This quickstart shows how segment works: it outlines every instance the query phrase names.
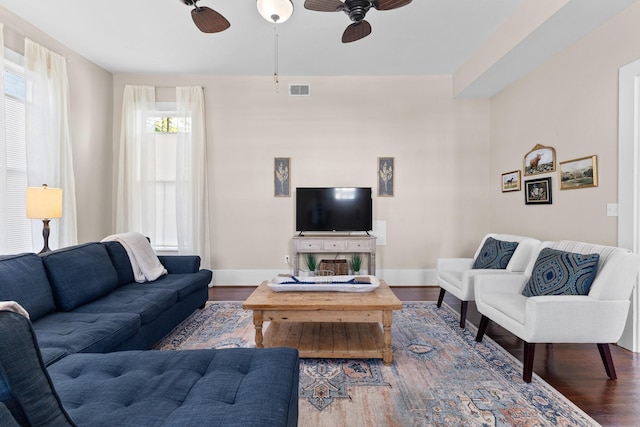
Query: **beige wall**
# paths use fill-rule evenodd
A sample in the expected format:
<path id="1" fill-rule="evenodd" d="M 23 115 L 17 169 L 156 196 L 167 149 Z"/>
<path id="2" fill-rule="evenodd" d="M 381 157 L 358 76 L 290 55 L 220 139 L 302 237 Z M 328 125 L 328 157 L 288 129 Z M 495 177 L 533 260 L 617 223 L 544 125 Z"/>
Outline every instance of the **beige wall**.
<path id="1" fill-rule="evenodd" d="M 639 35 L 640 7 L 638 3 L 490 100 L 453 100 L 450 76 L 382 77 L 281 77 L 281 91 L 276 94 L 271 77 L 111 75 L 0 8 L 0 20 L 5 23 L 9 42 L 25 35 L 70 59 L 72 130 L 77 185 L 79 241 L 97 240 L 112 231 L 114 161 L 117 157 L 122 91 L 125 84 L 145 84 L 168 88 L 178 85 L 200 85 L 205 88 L 208 134 L 214 270 L 243 272 L 283 269 L 282 255 L 290 253 L 289 239 L 294 233 L 294 198 L 273 198 L 273 157 L 292 157 L 292 186 L 376 186 L 376 158 L 383 155 L 396 158 L 396 197 L 374 199 L 374 219 L 387 221 L 387 244 L 378 248 L 379 272 L 432 272 L 437 256 L 470 256 L 482 235 L 489 231 L 531 235 L 543 239 L 578 239 L 616 245 L 617 219 L 606 215 L 606 203 L 617 202 L 617 68 L 640 57 Z M 523 168 L 523 157 L 536 143 L 555 147 L 558 161 L 597 154 L 600 183 L 599 188 L 559 191 L 557 174 L 543 175 L 553 177 L 553 204 L 549 206 L 525 206 L 523 192 L 505 193 L 500 192 L 500 174 Z M 288 83 L 311 83 L 312 97 L 288 98 Z M 433 276 L 418 278 L 414 275 L 408 281 L 415 283 L 434 283 Z M 162 95 L 172 92 L 163 88 Z"/>
<path id="2" fill-rule="evenodd" d="M 213 269 L 222 270 L 284 269 L 283 255 L 290 253 L 290 238 L 295 234 L 294 199 L 273 197 L 273 157 L 291 157 L 291 186 L 370 186 L 376 189 L 376 157 L 395 157 L 395 197 L 374 197 L 374 220 L 385 220 L 387 227 L 387 244 L 378 248 L 378 268 L 382 270 L 433 269 L 438 255 L 471 254 L 486 229 L 488 218 L 489 104 L 487 100 L 452 100 L 452 82 L 450 76 L 406 77 L 281 77 L 281 90 L 276 94 L 271 77 L 158 76 L 154 75 L 116 75 L 114 79 L 114 134 L 118 134 L 124 84 L 144 84 L 162 87 L 181 85 L 201 85 L 205 88 L 212 215 Z M 312 97 L 288 97 L 288 83 L 310 83 Z"/>
<path id="3" fill-rule="evenodd" d="M 617 217 L 606 217 L 606 203 L 617 203 L 618 159 L 618 71 L 621 66 L 640 58 L 640 44 L 636 43 L 640 36 L 640 4 L 637 3 L 493 98 L 491 105 L 491 158 L 490 171 L 492 186 L 490 210 L 490 228 L 531 235 L 550 240 L 575 239 L 613 245 L 617 244 Z M 500 173 L 523 168 L 523 155 L 537 144 L 555 147 L 558 162 L 596 154 L 598 158 L 599 187 L 594 188 L 560 191 L 558 174 L 535 175 L 535 177 L 551 176 L 553 185 L 553 205 L 524 206 L 522 192 L 501 194 L 500 189 Z"/>
<path id="4" fill-rule="evenodd" d="M 111 216 L 112 132 L 112 75 L 66 47 L 26 22 L 0 7 L 0 21 L 5 25 L 5 42 L 12 50 L 24 53 L 24 36 L 67 58 L 70 89 L 70 108 L 71 134 L 76 182 L 78 233 L 78 242 L 83 242 L 99 240 L 111 232 Z"/>

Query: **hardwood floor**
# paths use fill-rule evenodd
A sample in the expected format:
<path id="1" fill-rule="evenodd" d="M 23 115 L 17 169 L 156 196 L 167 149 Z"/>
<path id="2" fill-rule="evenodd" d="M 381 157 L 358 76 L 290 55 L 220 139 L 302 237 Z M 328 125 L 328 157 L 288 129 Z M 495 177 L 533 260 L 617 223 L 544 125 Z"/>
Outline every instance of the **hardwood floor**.
<path id="1" fill-rule="evenodd" d="M 602 425 L 609 426 L 640 426 L 640 374 L 640 355 L 614 345 L 611 350 L 618 378 L 615 382 L 607 378 L 596 344 L 537 344 L 536 349 L 534 372 Z M 523 342 L 492 322 L 487 329 L 487 335 L 522 362 Z M 437 301 L 439 287 L 391 287 L 401 301 Z M 243 301 L 253 291 L 254 287 L 221 287 L 209 288 L 209 301 Z M 467 321 L 477 326 L 481 316 L 477 311 L 474 303 L 469 303 Z M 447 294 L 444 301 L 459 313 L 460 305 L 458 300 Z"/>

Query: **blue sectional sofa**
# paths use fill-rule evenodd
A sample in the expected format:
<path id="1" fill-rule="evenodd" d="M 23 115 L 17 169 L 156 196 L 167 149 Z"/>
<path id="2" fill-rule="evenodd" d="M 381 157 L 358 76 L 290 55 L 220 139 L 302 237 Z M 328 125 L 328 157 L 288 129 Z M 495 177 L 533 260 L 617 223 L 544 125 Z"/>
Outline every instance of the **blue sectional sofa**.
<path id="1" fill-rule="evenodd" d="M 212 272 L 208 270 L 200 270 L 200 259 L 196 256 L 165 256 L 159 258 L 169 273 L 152 282 L 136 283 L 128 256 L 123 246 L 117 242 L 83 244 L 47 253 L 41 256 L 32 253 L 0 257 L 0 299 L 17 301 L 30 315 L 45 364 L 49 365 L 72 353 L 102 353 L 119 350 L 141 350 L 149 348 L 207 301 Z"/>
<path id="2" fill-rule="evenodd" d="M 0 415 L 10 413 L 12 418 L 6 425 L 79 426 L 201 426 L 205 425 L 244 426 L 293 426 L 297 424 L 299 359 L 295 349 L 233 349 L 182 351 L 145 351 L 206 302 L 212 274 L 210 270 L 201 270 L 199 256 L 159 256 L 160 261 L 169 273 L 152 282 L 136 283 L 128 256 L 123 246 L 116 241 L 78 245 L 41 255 L 31 254 L 0 256 L 0 301 L 16 301 L 29 313 L 30 321 L 16 313 L 0 312 Z"/>

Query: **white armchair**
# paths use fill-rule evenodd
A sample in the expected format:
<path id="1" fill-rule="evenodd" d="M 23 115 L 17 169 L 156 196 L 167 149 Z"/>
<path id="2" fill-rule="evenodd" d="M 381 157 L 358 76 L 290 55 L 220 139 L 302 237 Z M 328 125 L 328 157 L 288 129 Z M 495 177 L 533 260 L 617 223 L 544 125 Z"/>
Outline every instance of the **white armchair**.
<path id="1" fill-rule="evenodd" d="M 485 235 L 475 253 L 474 258 L 437 258 L 438 284 L 441 288 L 437 304 L 440 308 L 446 292 L 450 293 L 461 301 L 460 316 L 460 327 L 465 328 L 468 301 L 474 301 L 474 282 L 476 277 L 481 274 L 491 273 L 502 274 L 506 273 L 523 272 L 530 261 L 531 255 L 541 241 L 528 237 L 514 235 L 489 233 Z M 479 255 L 486 241 L 490 237 L 496 240 L 519 243 L 505 269 L 473 269 L 474 261 Z"/>
<path id="2" fill-rule="evenodd" d="M 531 382 L 535 347 L 535 343 L 597 343 L 609 379 L 617 379 L 608 343 L 616 343 L 623 333 L 630 304 L 630 296 L 637 279 L 640 262 L 640 256 L 620 248 L 568 241 L 546 242 L 539 245 L 524 273 L 513 275 L 484 275 L 476 279 L 476 306 L 482 315 L 476 340 L 481 343 L 490 319 L 524 341 L 523 381 Z M 580 254 L 600 254 L 597 271 L 587 295 L 556 295 L 524 296 L 522 292 L 532 274 L 538 255 L 545 247 Z"/>

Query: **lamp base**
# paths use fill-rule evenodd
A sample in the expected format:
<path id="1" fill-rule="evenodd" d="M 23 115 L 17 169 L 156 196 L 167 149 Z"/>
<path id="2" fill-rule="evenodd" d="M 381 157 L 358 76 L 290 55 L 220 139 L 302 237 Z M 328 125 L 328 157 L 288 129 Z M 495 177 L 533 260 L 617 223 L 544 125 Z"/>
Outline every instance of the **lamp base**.
<path id="1" fill-rule="evenodd" d="M 43 233 L 44 245 L 43 249 L 37 254 L 43 254 L 48 252 L 52 252 L 48 245 L 48 241 L 50 233 L 50 229 L 49 224 L 50 220 L 48 219 L 43 219 Z"/>

